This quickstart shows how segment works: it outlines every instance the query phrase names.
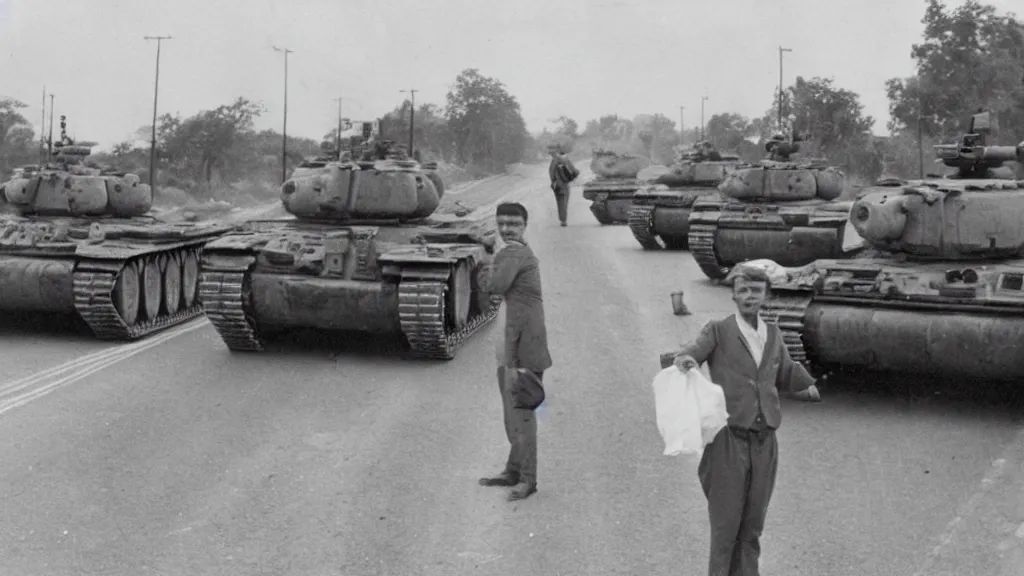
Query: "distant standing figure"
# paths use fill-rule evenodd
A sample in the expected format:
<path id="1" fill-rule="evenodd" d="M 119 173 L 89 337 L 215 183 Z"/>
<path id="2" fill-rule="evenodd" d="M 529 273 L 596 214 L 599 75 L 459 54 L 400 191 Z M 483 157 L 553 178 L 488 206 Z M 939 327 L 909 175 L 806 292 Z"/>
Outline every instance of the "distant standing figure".
<path id="1" fill-rule="evenodd" d="M 527 385 L 524 380 L 532 380 L 533 385 L 540 387 L 544 371 L 552 365 L 547 343 L 539 262 L 523 237 L 527 225 L 528 215 L 526 208 L 518 203 L 502 203 L 495 209 L 499 234 L 507 246 L 496 255 L 485 283 L 486 289 L 492 296 L 503 298 L 499 315 L 499 334 L 496 348 L 498 385 L 502 400 L 506 433 L 511 448 L 504 470 L 498 476 L 479 479 L 482 486 L 512 486 L 507 499 L 516 500 L 525 498 L 537 491 L 537 429 L 534 409 L 517 408 L 512 400 L 517 393 L 515 387 Z"/>
<path id="2" fill-rule="evenodd" d="M 698 476 L 707 499 L 711 530 L 709 576 L 758 576 L 761 536 L 775 483 L 778 463 L 778 447 L 775 432 L 781 422 L 780 391 L 788 392 L 802 400 L 819 401 L 820 397 L 813 377 L 799 364 L 791 359 L 779 327 L 765 323 L 760 313 L 770 285 L 770 278 L 759 269 L 742 269 L 735 277 L 732 294 L 738 313 L 721 320 L 708 323 L 695 341 L 683 346 L 675 356 L 675 366 L 684 373 L 707 361 L 712 382 L 723 388 L 729 416 L 727 427 L 722 429 L 704 451 L 698 469 Z"/>
<path id="3" fill-rule="evenodd" d="M 551 181 L 551 187 L 555 196 L 559 219 L 562 227 L 567 226 L 567 212 L 570 184 L 579 174 L 578 170 L 564 153 L 559 145 L 553 143 L 548 149 L 551 159 L 549 166 L 549 177 Z"/>

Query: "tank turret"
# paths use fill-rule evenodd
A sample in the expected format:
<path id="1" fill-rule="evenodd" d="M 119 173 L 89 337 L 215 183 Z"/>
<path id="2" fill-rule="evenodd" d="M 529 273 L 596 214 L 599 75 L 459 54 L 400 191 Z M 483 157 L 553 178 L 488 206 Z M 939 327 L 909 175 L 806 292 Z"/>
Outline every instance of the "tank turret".
<path id="1" fill-rule="evenodd" d="M 912 258 L 970 259 L 1016 255 L 1024 246 L 1024 226 L 1018 216 L 1024 209 L 1024 181 L 1017 182 L 1004 162 L 1024 160 L 1024 142 L 1014 146 L 990 146 L 985 144 L 985 136 L 988 131 L 988 112 L 973 115 L 969 133 L 962 135 L 956 144 L 934 146 L 937 159 L 957 171 L 942 178 L 906 181 L 883 181 L 880 185 L 866 189 L 858 196 L 851 211 L 851 222 L 859 234 L 877 250 L 903 253 Z"/>
<path id="2" fill-rule="evenodd" d="M 54 144 L 54 154 L 51 161 L 38 167 L 25 167 L 9 181 L 0 186 L 0 193 L 13 210 L 22 215 L 73 216 L 108 216 L 127 217 L 142 216 L 152 209 L 153 196 L 150 187 L 140 181 L 137 175 L 123 172 L 86 161 L 95 143 L 77 142 L 68 137 L 66 130 L 66 117 L 61 115 L 61 139 Z"/>
<path id="3" fill-rule="evenodd" d="M 358 159 L 353 160 L 348 153 L 344 153 L 339 161 L 312 161 L 301 164 L 281 187 L 281 198 L 286 211 L 300 219 L 321 220 L 341 222 L 375 219 L 415 220 L 428 217 L 437 209 L 444 192 L 443 182 L 436 172 L 436 163 L 422 164 L 409 158 L 405 148 L 399 144 L 385 140 L 374 142 L 364 150 Z"/>

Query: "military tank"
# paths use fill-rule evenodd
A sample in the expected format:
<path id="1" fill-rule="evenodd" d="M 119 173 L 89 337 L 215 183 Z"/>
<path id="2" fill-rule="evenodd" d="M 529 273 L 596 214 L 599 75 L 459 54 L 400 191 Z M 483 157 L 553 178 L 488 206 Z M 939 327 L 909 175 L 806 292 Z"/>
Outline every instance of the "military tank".
<path id="1" fill-rule="evenodd" d="M 938 160 L 957 171 L 949 176 L 907 181 L 894 181 L 862 190 L 852 206 L 851 223 L 876 253 L 849 260 L 822 259 L 788 272 L 786 281 L 774 284 L 765 313 L 766 320 L 778 322 L 791 356 L 817 368 L 849 367 L 874 371 L 931 374 L 975 379 L 1019 381 L 1024 375 L 1024 207 L 1024 180 L 1016 180 L 1005 161 L 1024 162 L 1024 141 L 1016 146 L 987 146 L 988 112 L 973 116 L 968 132 L 956 144 L 935 146 Z"/>
<path id="2" fill-rule="evenodd" d="M 661 249 L 682 250 L 688 247 L 689 218 L 692 206 L 699 198 L 715 193 L 725 176 L 727 169 L 739 164 L 739 156 L 721 154 L 707 141 L 695 143 L 692 149 L 684 151 L 676 164 L 672 166 L 669 172 L 660 176 L 634 193 L 628 223 L 634 237 L 645 250 L 656 250 Z"/>
<path id="3" fill-rule="evenodd" d="M 770 259 L 784 266 L 798 266 L 820 258 L 844 258 L 843 245 L 851 202 L 835 200 L 842 194 L 845 178 L 842 172 L 820 160 L 796 160 L 791 157 L 801 149 L 795 138 L 788 141 L 777 135 L 766 143 L 767 158 L 756 163 L 732 167 L 715 194 L 694 201 L 689 220 L 688 242 L 691 253 L 705 275 L 712 279 L 724 279 L 733 265 L 747 260 Z"/>
<path id="4" fill-rule="evenodd" d="M 626 223 L 634 192 L 644 184 L 636 178 L 640 171 L 650 165 L 650 161 L 644 157 L 601 149 L 593 149 L 590 167 L 596 178 L 583 183 L 583 198 L 593 201 L 589 209 L 601 225 Z"/>
<path id="5" fill-rule="evenodd" d="M 379 142 L 359 158 L 301 164 L 282 186 L 281 201 L 290 218 L 248 221 L 238 230 L 206 246 L 202 258 L 200 298 L 208 317 L 230 351 L 263 351 L 267 332 L 296 327 L 401 335 L 408 341 L 414 357 L 452 359 L 462 341 L 495 317 L 497 310 L 483 288 L 481 273 L 492 260 L 493 243 L 486 242 L 496 230 L 455 215 L 435 214 L 443 194 L 443 183 L 431 166 L 411 160 L 393 143 Z"/>
<path id="6" fill-rule="evenodd" d="M 229 230 L 231 226 L 212 221 L 193 223 L 166 223 L 150 215 L 153 191 L 134 174 L 121 172 L 86 161 L 93 144 L 75 142 L 66 136 L 66 116 L 61 116 L 61 140 L 54 144 L 55 154 L 49 162 L 16 170 L 13 178 L 0 186 L 0 310 L 11 312 L 39 312 L 78 315 L 99 340 L 133 340 L 174 326 L 203 313 L 198 300 L 198 269 L 204 243 Z"/>

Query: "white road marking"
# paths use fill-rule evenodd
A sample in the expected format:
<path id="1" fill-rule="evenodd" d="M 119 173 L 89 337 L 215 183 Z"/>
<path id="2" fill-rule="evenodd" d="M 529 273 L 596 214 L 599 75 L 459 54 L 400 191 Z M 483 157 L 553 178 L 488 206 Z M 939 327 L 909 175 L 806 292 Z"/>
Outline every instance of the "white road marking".
<path id="1" fill-rule="evenodd" d="M 915 572 L 915 576 L 924 576 L 929 573 L 939 557 L 955 536 L 964 518 L 968 517 L 974 513 L 980 500 L 987 494 L 991 486 L 1001 478 L 1006 468 L 1007 460 L 1021 457 L 1022 449 L 1024 445 L 1024 429 L 1009 443 L 999 458 L 995 459 L 980 482 L 978 487 L 972 495 L 959 507 L 955 516 L 946 526 L 945 530 L 938 536 L 938 543 L 929 552 L 921 567 Z"/>
<path id="2" fill-rule="evenodd" d="M 0 403 L 0 414 L 24 405 L 57 389 L 80 380 L 94 373 L 172 339 L 206 325 L 209 321 L 204 317 L 168 332 L 154 336 L 148 339 L 120 346 L 83 356 L 37 373 L 0 386 L 0 398 L 4 398 Z M 54 381 L 50 379 L 65 373 Z"/>

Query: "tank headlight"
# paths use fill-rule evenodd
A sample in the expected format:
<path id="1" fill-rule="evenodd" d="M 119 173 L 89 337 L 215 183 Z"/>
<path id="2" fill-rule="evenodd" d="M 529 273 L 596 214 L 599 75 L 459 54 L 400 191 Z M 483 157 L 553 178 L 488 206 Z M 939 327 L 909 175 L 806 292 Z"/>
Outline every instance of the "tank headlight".
<path id="1" fill-rule="evenodd" d="M 868 220 L 870 216 L 870 211 L 868 207 L 861 205 L 857 210 L 855 216 L 858 221 L 863 222 Z"/>
<path id="2" fill-rule="evenodd" d="M 975 284 L 978 280 L 978 276 L 977 272 L 972 269 L 968 269 L 963 270 L 962 277 L 964 282 L 970 284 Z"/>
<path id="3" fill-rule="evenodd" d="M 963 280 L 963 275 L 960 270 L 947 270 L 945 274 L 945 278 L 947 283 L 954 283 L 959 282 Z"/>

